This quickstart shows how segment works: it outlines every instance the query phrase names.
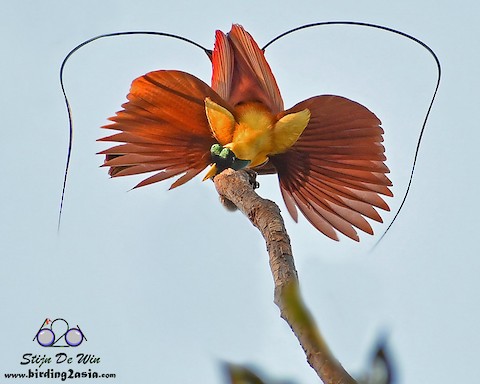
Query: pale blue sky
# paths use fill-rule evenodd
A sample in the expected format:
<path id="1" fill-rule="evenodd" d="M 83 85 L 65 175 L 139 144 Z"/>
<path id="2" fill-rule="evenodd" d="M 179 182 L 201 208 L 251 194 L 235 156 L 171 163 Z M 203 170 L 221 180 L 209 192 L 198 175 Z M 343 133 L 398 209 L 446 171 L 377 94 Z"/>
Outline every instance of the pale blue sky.
<path id="1" fill-rule="evenodd" d="M 403 384 L 475 382 L 480 344 L 478 213 L 478 108 L 480 30 L 476 25 L 480 7 L 473 0 L 462 3 L 423 1 L 263 1 L 222 2 L 94 1 L 49 1 L 16 1 L 3 6 L 0 18 L 2 59 L 0 63 L 2 119 L 0 134 L 2 172 L 0 237 L 2 241 L 0 280 L 1 321 L 0 374 L 25 370 L 19 363 L 24 353 L 54 354 L 30 341 L 43 319 L 62 317 L 82 327 L 89 341 L 69 353 L 86 352 L 102 357 L 97 371 L 117 373 L 116 383 L 221 383 L 220 361 L 254 364 L 273 377 L 311 384 L 317 381 L 293 335 L 273 304 L 273 286 L 262 236 L 238 213 L 228 213 L 220 206 L 214 187 L 198 178 L 171 192 L 167 182 L 128 192 L 141 178 L 110 179 L 97 152 L 106 146 L 94 141 L 106 133 L 98 128 L 121 107 L 133 78 L 155 69 L 183 69 L 209 82 L 211 65 L 201 51 L 179 42 L 156 37 L 128 37 L 102 40 L 80 50 L 67 65 L 64 78 L 72 106 L 76 132 L 61 233 L 57 235 L 56 224 L 67 145 L 67 117 L 58 82 L 59 64 L 72 47 L 97 34 L 130 30 L 154 30 L 178 34 L 212 48 L 216 28 L 227 32 L 233 22 L 242 24 L 262 45 L 281 32 L 305 23 L 332 20 L 355 20 L 385 25 L 412 34 L 429 44 L 442 60 L 444 78 L 426 130 L 409 199 L 393 228 L 373 252 L 369 251 L 387 225 L 375 225 L 377 237 L 363 236 L 360 245 L 345 238 L 337 244 L 314 230 L 303 218 L 298 225 L 285 215 L 305 299 L 334 353 L 352 374 L 361 371 L 378 334 L 387 330 Z M 386 131 L 386 148 L 397 197 L 388 201 L 395 210 L 406 185 L 417 135 L 435 83 L 435 63 L 421 47 L 388 33 L 349 27 L 326 27 L 292 35 L 267 50 L 267 57 L 275 74 L 287 107 L 311 95 L 333 93 L 359 101 L 380 116 Z M 275 177 L 260 179 L 260 194 L 277 201 L 286 214 Z M 385 214 L 387 224 L 393 215 Z"/>

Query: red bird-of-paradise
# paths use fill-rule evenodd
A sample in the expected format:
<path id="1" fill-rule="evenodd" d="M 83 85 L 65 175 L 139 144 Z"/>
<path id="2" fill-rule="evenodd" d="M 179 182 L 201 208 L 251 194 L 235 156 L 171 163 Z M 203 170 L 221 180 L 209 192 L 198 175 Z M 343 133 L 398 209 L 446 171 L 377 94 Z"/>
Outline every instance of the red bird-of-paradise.
<path id="1" fill-rule="evenodd" d="M 277 173 L 283 198 L 287 208 L 294 220 L 298 220 L 297 207 L 313 226 L 330 238 L 338 240 L 337 230 L 358 242 L 359 238 L 355 228 L 373 235 L 373 230 L 367 219 L 383 222 L 376 209 L 389 210 L 388 205 L 380 195 L 392 196 L 384 152 L 381 121 L 364 106 L 343 97 L 331 95 L 314 96 L 286 110 L 275 79 L 262 51 L 250 35 L 239 25 L 234 25 L 227 35 L 217 30 L 214 49 L 210 56 L 213 70 L 211 87 L 193 75 L 181 71 L 167 70 L 154 71 L 134 80 L 122 110 L 110 119 L 113 123 L 104 127 L 119 132 L 99 140 L 122 143 L 100 153 L 107 155 L 103 165 L 110 167 L 109 174 L 114 177 L 152 172 L 156 173 L 139 183 L 137 187 L 179 176 L 170 188 L 182 185 L 209 167 L 204 179 L 210 178 L 227 168 L 252 168 L 260 174 Z"/>

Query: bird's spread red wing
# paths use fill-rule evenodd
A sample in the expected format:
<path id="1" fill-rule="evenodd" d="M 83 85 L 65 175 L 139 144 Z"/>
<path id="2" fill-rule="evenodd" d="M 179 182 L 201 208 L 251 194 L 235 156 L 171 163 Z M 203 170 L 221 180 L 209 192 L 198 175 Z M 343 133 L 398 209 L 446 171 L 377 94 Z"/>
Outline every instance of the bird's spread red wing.
<path id="1" fill-rule="evenodd" d="M 217 103 L 226 107 L 225 102 L 206 84 L 192 75 L 178 71 L 154 71 L 135 80 L 127 97 L 128 102 L 122 105 L 123 109 L 110 119 L 114 123 L 103 127 L 121 132 L 99 140 L 124 143 L 99 153 L 107 155 L 103 166 L 110 167 L 109 174 L 114 177 L 157 171 L 159 172 L 139 183 L 136 187 L 142 186 L 183 174 L 170 188 L 178 187 L 199 173 L 211 162 L 210 149 L 215 140 L 209 127 L 205 111 L 205 98 L 208 97 Z"/>
<path id="2" fill-rule="evenodd" d="M 392 196 L 390 189 L 391 183 L 386 175 L 389 171 L 384 163 L 385 159 L 381 123 L 377 117 L 365 107 L 348 99 L 337 96 L 324 95 L 311 98 L 296 105 L 285 113 L 295 112 L 308 108 L 311 113 L 311 118 L 305 130 L 298 140 L 287 152 L 271 157 L 271 162 L 276 168 L 279 178 L 281 191 L 288 210 L 293 218 L 297 220 L 296 206 L 315 227 L 330 238 L 338 240 L 336 230 L 355 240 L 359 240 L 355 227 L 367 233 L 374 233 L 366 218 L 381 222 L 382 220 L 376 209 L 390 210 L 388 206 L 380 195 Z"/>

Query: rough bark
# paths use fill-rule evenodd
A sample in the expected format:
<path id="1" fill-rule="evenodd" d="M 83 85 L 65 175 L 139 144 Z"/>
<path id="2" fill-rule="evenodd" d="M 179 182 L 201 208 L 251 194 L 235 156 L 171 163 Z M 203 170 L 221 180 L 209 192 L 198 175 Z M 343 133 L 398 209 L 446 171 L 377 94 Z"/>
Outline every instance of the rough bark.
<path id="1" fill-rule="evenodd" d="M 299 341 L 306 355 L 308 362 L 325 384 L 352 384 L 357 383 L 345 370 L 331 352 L 321 335 L 310 313 L 304 304 L 300 294 L 298 277 L 294 262 L 290 241 L 279 208 L 274 202 L 261 198 L 254 190 L 256 183 L 252 172 L 242 171 L 235 171 L 228 169 L 215 177 L 214 182 L 221 199 L 231 202 L 242 212 L 247 216 L 254 226 L 258 228 L 265 240 L 268 253 L 270 266 L 274 281 L 274 303 L 279 307 L 281 316 L 289 325 Z"/>

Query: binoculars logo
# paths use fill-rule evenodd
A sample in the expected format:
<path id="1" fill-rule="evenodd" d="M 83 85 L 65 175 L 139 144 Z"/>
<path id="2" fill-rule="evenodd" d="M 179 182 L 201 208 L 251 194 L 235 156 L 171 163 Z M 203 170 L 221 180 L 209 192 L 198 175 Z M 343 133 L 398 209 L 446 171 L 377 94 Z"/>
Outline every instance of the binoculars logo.
<path id="1" fill-rule="evenodd" d="M 71 328 L 66 320 L 62 318 L 58 318 L 52 321 L 48 317 L 40 327 L 33 340 L 31 341 L 36 341 L 43 347 L 77 347 L 85 340 L 87 340 L 85 336 L 78 325 Z"/>

